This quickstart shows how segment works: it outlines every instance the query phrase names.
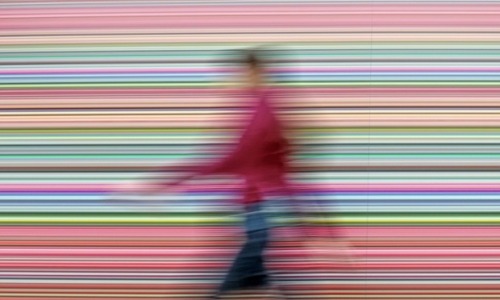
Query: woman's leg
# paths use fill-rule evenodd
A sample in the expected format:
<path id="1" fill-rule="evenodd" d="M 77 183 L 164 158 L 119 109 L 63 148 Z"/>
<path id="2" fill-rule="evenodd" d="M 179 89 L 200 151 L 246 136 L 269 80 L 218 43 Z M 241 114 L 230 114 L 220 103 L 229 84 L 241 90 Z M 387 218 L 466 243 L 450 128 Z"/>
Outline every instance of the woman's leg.
<path id="1" fill-rule="evenodd" d="M 237 289 L 257 287 L 265 286 L 269 284 L 269 279 L 267 271 L 265 267 L 264 258 L 264 252 L 268 242 L 269 235 L 269 231 L 264 214 L 261 210 L 259 205 L 254 205 L 247 208 L 244 221 L 245 226 L 246 240 L 244 244 L 233 262 L 218 291 L 218 294 Z"/>
<path id="2" fill-rule="evenodd" d="M 267 230 L 259 230 L 257 231 L 247 232 L 247 239 L 230 268 L 220 288 L 220 292 L 244 288 L 264 286 L 268 284 L 268 275 L 264 263 L 264 251 L 267 244 L 268 234 Z"/>

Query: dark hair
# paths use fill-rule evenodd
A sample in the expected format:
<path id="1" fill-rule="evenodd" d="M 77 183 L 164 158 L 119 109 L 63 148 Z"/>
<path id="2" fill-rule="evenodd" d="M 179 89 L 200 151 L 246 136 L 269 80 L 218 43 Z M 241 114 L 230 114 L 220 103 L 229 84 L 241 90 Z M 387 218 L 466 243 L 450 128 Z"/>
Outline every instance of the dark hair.
<path id="1" fill-rule="evenodd" d="M 251 68 L 261 69 L 263 64 L 262 60 L 260 58 L 260 51 L 256 49 L 249 49 L 251 50 L 246 50 L 243 52 L 243 56 L 242 63 L 246 65 Z"/>

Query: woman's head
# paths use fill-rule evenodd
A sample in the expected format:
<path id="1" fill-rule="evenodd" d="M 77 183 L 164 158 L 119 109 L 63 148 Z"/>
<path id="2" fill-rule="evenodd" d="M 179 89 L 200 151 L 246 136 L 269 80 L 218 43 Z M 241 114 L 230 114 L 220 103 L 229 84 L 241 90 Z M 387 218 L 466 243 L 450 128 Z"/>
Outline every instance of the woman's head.
<path id="1" fill-rule="evenodd" d="M 258 51 L 254 49 L 250 49 L 252 50 L 246 50 L 243 54 L 243 62 L 248 68 L 252 69 L 256 69 L 260 70 L 262 67 L 262 62 Z"/>
<path id="2" fill-rule="evenodd" d="M 255 49 L 243 50 L 241 62 L 243 66 L 245 75 L 245 81 L 252 85 L 258 85 L 263 83 L 265 74 L 264 73 L 264 64 L 261 58 L 261 51 Z"/>

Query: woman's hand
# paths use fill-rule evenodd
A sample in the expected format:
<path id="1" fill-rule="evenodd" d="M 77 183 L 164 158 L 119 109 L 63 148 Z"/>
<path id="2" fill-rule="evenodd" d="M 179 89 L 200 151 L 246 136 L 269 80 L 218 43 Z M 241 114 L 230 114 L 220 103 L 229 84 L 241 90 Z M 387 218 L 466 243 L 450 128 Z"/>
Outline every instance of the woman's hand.
<path id="1" fill-rule="evenodd" d="M 136 180 L 122 183 L 117 185 L 112 188 L 107 198 L 112 201 L 121 201 L 129 199 L 145 199 L 150 197 L 143 197 L 145 196 L 150 196 L 156 194 L 160 192 L 165 188 L 157 182 L 150 180 Z"/>
<path id="2" fill-rule="evenodd" d="M 181 193 L 184 191 L 184 187 L 182 184 L 175 182 L 165 182 L 163 179 L 162 181 L 154 177 L 147 178 L 147 179 L 131 181 L 119 184 L 114 187 L 111 192 L 111 198 L 117 199 L 126 197 L 135 196 L 133 197 L 142 196 L 150 196 L 161 193 L 166 195 L 166 193 L 171 194 Z"/>

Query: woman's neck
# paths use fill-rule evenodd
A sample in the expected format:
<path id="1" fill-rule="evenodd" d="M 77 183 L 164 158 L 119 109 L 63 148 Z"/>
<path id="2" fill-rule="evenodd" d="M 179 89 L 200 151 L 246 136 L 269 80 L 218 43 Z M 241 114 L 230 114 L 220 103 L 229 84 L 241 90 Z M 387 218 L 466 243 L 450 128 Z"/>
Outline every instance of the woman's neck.
<path id="1" fill-rule="evenodd" d="M 247 83 L 250 88 L 260 88 L 264 86 L 264 79 L 262 74 L 260 71 L 252 70 L 248 75 Z"/>

